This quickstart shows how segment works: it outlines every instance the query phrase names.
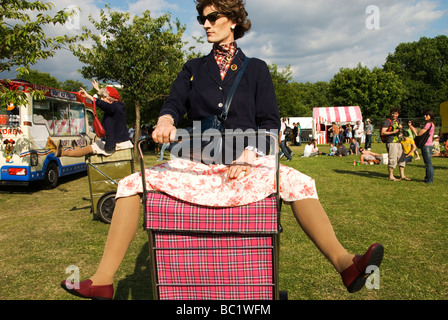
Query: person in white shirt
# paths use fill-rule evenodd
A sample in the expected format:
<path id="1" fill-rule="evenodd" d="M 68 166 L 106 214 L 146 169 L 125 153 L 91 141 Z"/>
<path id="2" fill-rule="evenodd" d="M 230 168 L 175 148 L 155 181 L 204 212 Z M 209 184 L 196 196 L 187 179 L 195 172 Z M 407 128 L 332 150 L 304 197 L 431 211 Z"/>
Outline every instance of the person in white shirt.
<path id="1" fill-rule="evenodd" d="M 364 137 L 364 126 L 362 122 L 358 120 L 356 123 L 356 124 L 353 129 L 354 133 L 354 137 L 358 142 L 360 146 L 363 141 L 362 141 Z"/>
<path id="2" fill-rule="evenodd" d="M 315 157 L 319 155 L 319 151 L 316 145 L 316 141 L 317 140 L 313 139 L 305 146 L 304 153 L 303 157 Z"/>

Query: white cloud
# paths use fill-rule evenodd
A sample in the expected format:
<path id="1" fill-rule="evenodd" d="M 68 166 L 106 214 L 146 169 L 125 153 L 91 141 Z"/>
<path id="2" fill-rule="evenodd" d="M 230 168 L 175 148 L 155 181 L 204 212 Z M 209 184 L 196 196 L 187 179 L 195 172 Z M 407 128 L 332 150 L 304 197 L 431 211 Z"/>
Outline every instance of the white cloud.
<path id="1" fill-rule="evenodd" d="M 443 12 L 437 9 L 437 2 L 433 1 L 378 0 L 374 1 L 380 12 L 380 30 L 369 30 L 366 26 L 366 21 L 370 15 L 366 13 L 366 8 L 372 4 L 372 0 L 316 0 L 312 2 L 305 0 L 278 0 L 274 2 L 266 0 L 247 0 L 247 8 L 253 24 L 253 35 L 241 40 L 240 44 L 248 55 L 257 56 L 266 60 L 273 61 L 280 66 L 291 65 L 296 81 L 328 81 L 342 67 L 354 67 L 360 62 L 369 67 L 380 66 L 384 63 L 388 53 L 393 52 L 396 46 L 402 42 L 417 41 L 425 29 L 432 23 L 442 17 Z"/>
<path id="2" fill-rule="evenodd" d="M 290 65 L 295 80 L 301 82 L 329 81 L 340 68 L 354 68 L 359 62 L 369 67 L 382 66 L 388 54 L 393 52 L 398 44 L 405 42 L 418 41 L 421 36 L 426 36 L 436 22 L 446 20 L 446 2 L 438 0 L 277 0 L 246 0 L 246 7 L 253 25 L 252 30 L 242 39 L 238 40 L 239 45 L 247 55 L 263 59 L 268 63 L 275 63 L 281 68 Z M 80 22 L 82 26 L 91 26 L 87 16 L 91 15 L 98 21 L 99 11 L 107 3 L 111 3 L 112 10 L 126 10 L 136 15 L 148 9 L 155 16 L 168 12 L 172 13 L 173 18 L 179 17 L 187 27 L 186 39 L 192 35 L 197 37 L 205 35 L 203 29 L 196 21 L 196 12 L 193 1 L 177 0 L 100 1 L 88 0 L 59 0 L 54 2 L 58 11 L 75 4 L 81 8 Z M 62 81 L 69 79 L 81 79 L 77 69 L 81 69 L 81 63 L 66 50 L 60 50 L 54 58 L 41 62 L 36 66 L 40 71 L 49 73 Z M 366 20 L 369 16 L 366 12 L 366 8 L 373 4 L 380 9 L 380 30 L 369 30 L 366 26 Z M 60 27 L 48 29 L 49 34 L 54 35 L 63 33 L 72 34 L 81 31 Z M 210 52 L 210 44 L 197 46 L 202 53 Z M 445 24 L 442 28 L 438 25 L 440 34 L 447 30 Z M 439 8 L 444 4 L 445 11 Z"/>
<path id="3" fill-rule="evenodd" d="M 166 1 L 156 0 L 140 0 L 133 3 L 129 3 L 129 7 L 128 11 L 134 14 L 139 14 L 147 10 L 149 10 L 156 16 L 166 13 L 168 11 L 173 11 L 179 8 L 176 4 L 170 4 L 170 3 Z"/>

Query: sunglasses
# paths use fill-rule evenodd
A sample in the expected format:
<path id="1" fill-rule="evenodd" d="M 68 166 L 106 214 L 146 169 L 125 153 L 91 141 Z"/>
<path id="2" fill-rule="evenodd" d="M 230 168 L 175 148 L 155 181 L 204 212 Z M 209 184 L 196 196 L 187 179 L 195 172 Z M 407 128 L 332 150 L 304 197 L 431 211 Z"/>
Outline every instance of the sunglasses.
<path id="1" fill-rule="evenodd" d="M 213 23 L 220 18 L 219 15 L 224 15 L 222 14 L 217 11 L 211 13 L 206 16 L 202 15 L 198 16 L 197 17 L 198 22 L 202 25 L 204 25 L 207 19 L 210 23 Z"/>

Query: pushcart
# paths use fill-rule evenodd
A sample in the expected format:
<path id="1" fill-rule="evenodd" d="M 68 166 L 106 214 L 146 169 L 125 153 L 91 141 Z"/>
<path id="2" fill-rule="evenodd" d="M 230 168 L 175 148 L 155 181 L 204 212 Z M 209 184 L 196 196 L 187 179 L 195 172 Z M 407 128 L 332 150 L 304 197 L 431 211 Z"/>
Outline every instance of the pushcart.
<path id="1" fill-rule="evenodd" d="M 87 156 L 88 172 L 92 211 L 94 219 L 99 219 L 106 223 L 111 223 L 112 218 L 115 205 L 115 197 L 118 184 L 118 181 L 134 172 L 133 149 L 116 150 L 111 156 L 93 155 Z"/>
<path id="2" fill-rule="evenodd" d="M 144 227 L 148 234 L 153 282 L 153 298 L 160 300 L 274 300 L 287 298 L 287 293 L 279 291 L 279 245 L 281 229 L 280 219 L 281 205 L 279 194 L 279 164 L 277 135 L 266 133 L 273 142 L 275 158 L 276 192 L 262 201 L 244 206 L 231 208 L 217 208 L 193 205 L 159 192 L 146 192 L 145 171 L 143 154 L 138 142 L 144 190 Z"/>

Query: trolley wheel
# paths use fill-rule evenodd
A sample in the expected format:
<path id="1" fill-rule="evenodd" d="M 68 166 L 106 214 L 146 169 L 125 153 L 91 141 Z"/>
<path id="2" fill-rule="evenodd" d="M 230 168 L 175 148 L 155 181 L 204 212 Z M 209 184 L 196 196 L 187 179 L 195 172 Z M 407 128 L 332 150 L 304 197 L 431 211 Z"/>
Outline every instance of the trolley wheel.
<path id="1" fill-rule="evenodd" d="M 43 185 L 44 189 L 48 189 L 47 190 L 56 188 L 58 184 L 59 178 L 59 170 L 58 165 L 54 162 L 50 162 L 46 170 L 43 182 Z"/>
<path id="2" fill-rule="evenodd" d="M 97 213 L 100 219 L 104 222 L 110 224 L 111 222 L 115 206 L 115 197 L 116 193 L 115 192 L 111 192 L 102 196 L 99 201 L 97 205 Z"/>

